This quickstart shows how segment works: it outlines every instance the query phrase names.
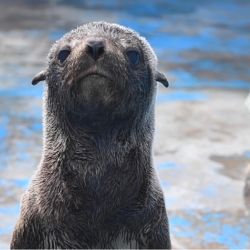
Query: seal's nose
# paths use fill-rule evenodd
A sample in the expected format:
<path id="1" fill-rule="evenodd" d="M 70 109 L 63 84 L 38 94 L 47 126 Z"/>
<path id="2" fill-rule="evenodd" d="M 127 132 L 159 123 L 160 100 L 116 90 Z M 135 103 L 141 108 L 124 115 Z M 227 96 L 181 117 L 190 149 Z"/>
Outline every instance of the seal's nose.
<path id="1" fill-rule="evenodd" d="M 92 57 L 95 61 L 103 55 L 105 46 L 104 41 L 99 39 L 100 40 L 94 39 L 90 40 L 88 40 L 86 44 L 86 51 L 88 55 Z"/>

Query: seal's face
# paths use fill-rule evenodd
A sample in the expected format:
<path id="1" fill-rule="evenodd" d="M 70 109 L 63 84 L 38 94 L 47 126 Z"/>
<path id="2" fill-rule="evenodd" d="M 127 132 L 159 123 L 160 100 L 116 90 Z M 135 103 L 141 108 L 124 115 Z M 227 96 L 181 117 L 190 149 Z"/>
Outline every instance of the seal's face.
<path id="1" fill-rule="evenodd" d="M 167 84 L 167 81 L 163 75 L 156 71 L 156 56 L 146 40 L 133 31 L 124 27 L 114 24 L 110 24 L 102 22 L 96 22 L 83 25 L 67 34 L 58 41 L 52 48 L 49 57 L 48 70 L 34 78 L 33 83 L 36 83 L 44 77 L 47 81 L 49 90 L 56 91 L 59 95 L 65 97 L 60 99 L 65 108 L 75 113 L 87 116 L 97 116 L 111 114 L 117 114 L 122 115 L 132 112 L 136 112 L 143 107 L 144 109 L 152 102 L 155 91 L 155 79 Z"/>

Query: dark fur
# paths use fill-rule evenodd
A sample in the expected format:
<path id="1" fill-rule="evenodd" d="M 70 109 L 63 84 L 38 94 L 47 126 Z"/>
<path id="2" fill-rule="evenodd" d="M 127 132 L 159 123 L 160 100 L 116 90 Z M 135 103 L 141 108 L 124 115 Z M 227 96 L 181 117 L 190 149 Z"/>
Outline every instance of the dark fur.
<path id="1" fill-rule="evenodd" d="M 118 25 L 99 22 L 84 25 L 67 34 L 52 47 L 49 57 L 48 68 L 34 77 L 33 84 L 46 79 L 47 85 L 45 93 L 44 122 L 44 147 L 41 162 L 29 188 L 22 200 L 21 215 L 14 232 L 10 248 L 158 248 L 171 248 L 169 230 L 163 194 L 158 182 L 152 163 L 152 144 L 154 125 L 154 102 L 156 90 L 156 79 L 168 85 L 164 75 L 156 71 L 156 57 L 148 43 L 135 32 Z M 90 37 L 100 37 L 106 40 L 105 54 L 95 62 L 88 56 L 85 49 L 86 41 Z M 129 47 L 136 47 L 141 51 L 142 62 L 134 69 L 129 63 L 124 52 Z M 57 52 L 65 45 L 71 46 L 72 52 L 64 64 L 60 65 L 57 59 Z M 81 74 L 91 69 L 106 75 L 106 78 L 96 75 L 80 78 Z"/>

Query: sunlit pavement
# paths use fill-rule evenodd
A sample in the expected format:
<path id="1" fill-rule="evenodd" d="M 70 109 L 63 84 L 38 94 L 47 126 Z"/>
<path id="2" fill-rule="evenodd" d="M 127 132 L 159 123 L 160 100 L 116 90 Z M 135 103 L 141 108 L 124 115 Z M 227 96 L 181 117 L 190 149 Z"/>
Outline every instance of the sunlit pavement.
<path id="1" fill-rule="evenodd" d="M 12 1 L 12 6 L 6 1 L 1 1 L 0 6 L 0 167 L 0 248 L 8 248 L 11 234 L 19 212 L 19 200 L 39 162 L 42 148 L 42 84 L 34 87 L 30 84 L 32 77 L 44 67 L 47 53 L 52 43 L 70 29 L 88 21 L 103 20 L 120 23 L 136 30 L 147 38 L 156 51 L 159 58 L 159 67 L 169 77 L 170 89 L 164 89 L 160 85 L 156 102 L 156 127 L 154 151 L 154 159 L 165 195 L 173 243 L 175 248 L 250 248 L 250 218 L 244 206 L 243 189 L 246 168 L 250 163 L 250 113 L 244 103 L 250 88 L 250 29 L 250 3 L 246 1 L 207 1 L 203 3 L 196 1 L 154 1 L 146 4 L 142 1 L 128 1 L 124 3 L 116 1 L 92 1 L 86 4 L 82 1 L 50 1 L 47 5 L 30 2 Z"/>

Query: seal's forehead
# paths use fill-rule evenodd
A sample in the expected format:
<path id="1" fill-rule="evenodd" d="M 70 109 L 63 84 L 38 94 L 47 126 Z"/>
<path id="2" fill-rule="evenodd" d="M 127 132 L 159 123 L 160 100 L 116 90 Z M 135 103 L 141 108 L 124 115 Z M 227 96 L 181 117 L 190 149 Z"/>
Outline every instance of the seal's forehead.
<path id="1" fill-rule="evenodd" d="M 98 36 L 105 37 L 116 40 L 118 39 L 125 40 L 132 40 L 138 42 L 140 41 L 140 37 L 139 34 L 132 30 L 122 26 L 115 24 L 103 22 L 91 22 L 93 23 L 88 23 L 81 26 L 74 30 L 73 30 L 64 36 L 64 39 L 81 39 L 92 36 Z"/>

